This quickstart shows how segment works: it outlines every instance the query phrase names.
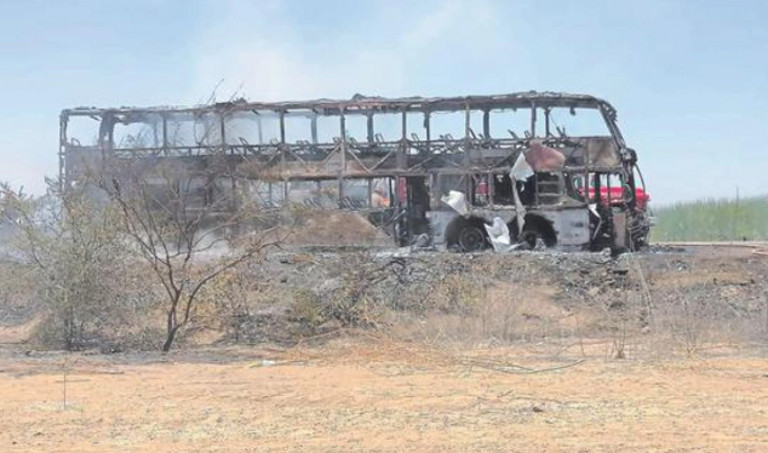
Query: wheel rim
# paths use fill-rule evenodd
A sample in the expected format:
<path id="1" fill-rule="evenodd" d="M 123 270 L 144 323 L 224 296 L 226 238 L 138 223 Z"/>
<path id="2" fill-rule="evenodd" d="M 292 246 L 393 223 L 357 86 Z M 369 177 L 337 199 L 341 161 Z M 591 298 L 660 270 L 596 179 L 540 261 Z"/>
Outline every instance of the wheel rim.
<path id="1" fill-rule="evenodd" d="M 485 246 L 485 239 L 483 233 L 478 227 L 466 227 L 461 232 L 459 236 L 459 244 L 463 250 L 468 252 L 480 250 Z"/>

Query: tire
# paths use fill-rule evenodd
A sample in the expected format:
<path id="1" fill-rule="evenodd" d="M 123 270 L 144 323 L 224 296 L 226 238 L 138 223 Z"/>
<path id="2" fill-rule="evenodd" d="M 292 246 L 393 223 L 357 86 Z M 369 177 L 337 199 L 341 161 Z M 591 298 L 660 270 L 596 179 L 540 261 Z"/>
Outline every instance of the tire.
<path id="1" fill-rule="evenodd" d="M 473 225 L 466 225 L 458 232 L 457 244 L 463 252 L 474 252 L 482 250 L 487 247 L 487 242 L 485 233 L 479 226 Z"/>
<path id="2" fill-rule="evenodd" d="M 518 243 L 525 243 L 530 249 L 534 249 L 539 239 L 543 239 L 541 235 L 537 230 L 531 229 L 524 229 L 519 238 Z"/>
<path id="3" fill-rule="evenodd" d="M 517 221 L 514 218 L 508 225 L 511 239 L 513 243 L 524 244 L 531 249 L 535 248 L 540 239 L 548 249 L 557 246 L 557 237 L 550 223 L 545 219 L 539 216 L 534 215 L 532 216 L 527 216 L 522 232 L 518 233 Z"/>
<path id="4" fill-rule="evenodd" d="M 524 228 L 518 242 L 524 243 L 531 249 L 535 249 L 540 240 L 547 248 L 555 247 L 555 242 L 551 240 L 551 238 L 543 234 L 537 229 L 528 229 Z"/>

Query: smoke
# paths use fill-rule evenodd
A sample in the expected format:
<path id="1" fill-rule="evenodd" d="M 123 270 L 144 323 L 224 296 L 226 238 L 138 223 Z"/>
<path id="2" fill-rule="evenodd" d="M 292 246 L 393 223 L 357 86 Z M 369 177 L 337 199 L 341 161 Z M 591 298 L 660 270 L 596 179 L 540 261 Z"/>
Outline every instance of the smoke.
<path id="1" fill-rule="evenodd" d="M 435 89 L 434 80 L 451 67 L 451 60 L 458 64 L 466 63 L 466 58 L 456 58 L 462 55 L 481 58 L 498 49 L 491 36 L 498 25 L 492 2 L 456 0 L 419 2 L 415 5 L 403 2 L 344 2 L 335 9 L 318 10 L 308 33 L 306 23 L 297 23 L 295 9 L 306 3 L 278 0 L 267 0 L 260 3 L 233 1 L 201 15 L 212 18 L 199 39 L 200 56 L 196 69 L 196 95 L 204 102 L 215 85 L 217 101 L 226 100 L 235 93 L 251 100 L 276 101 L 320 98 L 348 98 L 357 93 L 369 95 L 398 96 L 420 94 L 414 91 Z M 356 14 L 350 14 L 349 8 L 365 8 Z M 320 8 L 317 3 L 307 2 L 306 8 Z M 462 85 L 471 87 L 471 81 L 464 80 Z"/>

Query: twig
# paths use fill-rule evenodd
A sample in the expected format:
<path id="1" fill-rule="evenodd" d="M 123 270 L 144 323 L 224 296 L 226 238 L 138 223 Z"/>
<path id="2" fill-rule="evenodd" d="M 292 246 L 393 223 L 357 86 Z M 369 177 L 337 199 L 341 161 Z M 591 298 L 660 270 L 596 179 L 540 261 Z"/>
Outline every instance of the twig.
<path id="1" fill-rule="evenodd" d="M 572 367 L 580 364 L 586 361 L 586 359 L 581 359 L 574 362 L 564 365 L 555 367 L 539 369 L 528 369 L 512 370 L 494 366 L 486 364 L 478 363 L 476 365 L 482 368 L 490 370 L 495 371 L 511 374 L 533 374 L 546 372 L 555 371 Z M 514 365 L 507 365 L 508 367 L 523 368 L 518 366 Z"/>
<path id="2" fill-rule="evenodd" d="M 504 363 L 503 361 L 497 360 L 487 359 L 483 361 L 475 359 L 465 359 L 464 362 L 468 364 L 474 365 L 478 365 L 482 367 L 484 365 L 487 367 L 492 367 L 491 363 L 495 362 L 495 363 L 507 368 L 514 368 L 519 369 L 525 371 L 533 371 L 533 369 L 525 367 L 519 365 Z"/>

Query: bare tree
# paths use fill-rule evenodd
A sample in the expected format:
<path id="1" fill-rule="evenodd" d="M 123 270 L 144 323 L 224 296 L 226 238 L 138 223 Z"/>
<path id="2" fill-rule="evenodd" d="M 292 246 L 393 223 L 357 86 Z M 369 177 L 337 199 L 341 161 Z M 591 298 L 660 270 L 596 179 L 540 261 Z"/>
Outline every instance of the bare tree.
<path id="1" fill-rule="evenodd" d="M 197 300 L 201 289 L 228 270 L 259 257 L 265 249 L 281 242 L 274 229 L 266 227 L 257 202 L 242 194 L 238 187 L 238 181 L 234 166 L 223 156 L 207 159 L 204 165 L 188 164 L 176 159 L 123 159 L 110 161 L 110 181 L 102 181 L 102 185 L 116 205 L 120 215 L 120 228 L 130 240 L 136 251 L 150 266 L 166 295 L 166 337 L 161 350 L 170 351 L 178 332 L 193 320 Z"/>

